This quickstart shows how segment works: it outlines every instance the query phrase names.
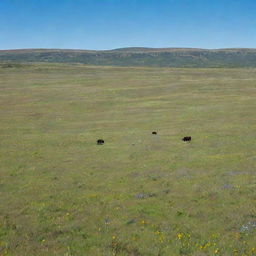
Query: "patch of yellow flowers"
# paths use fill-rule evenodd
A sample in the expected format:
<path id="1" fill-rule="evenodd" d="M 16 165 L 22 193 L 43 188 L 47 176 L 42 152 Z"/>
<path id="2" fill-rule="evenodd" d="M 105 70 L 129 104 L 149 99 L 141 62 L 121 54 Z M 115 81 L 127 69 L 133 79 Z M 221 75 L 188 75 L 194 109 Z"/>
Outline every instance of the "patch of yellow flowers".
<path id="1" fill-rule="evenodd" d="M 178 233 L 177 236 L 180 241 L 184 236 L 184 234 L 182 233 Z"/>

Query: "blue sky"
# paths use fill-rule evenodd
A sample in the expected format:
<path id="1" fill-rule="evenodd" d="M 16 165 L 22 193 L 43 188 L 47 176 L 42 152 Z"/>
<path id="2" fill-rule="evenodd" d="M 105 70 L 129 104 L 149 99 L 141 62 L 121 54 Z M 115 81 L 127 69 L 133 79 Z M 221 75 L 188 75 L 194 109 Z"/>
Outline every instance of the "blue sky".
<path id="1" fill-rule="evenodd" d="M 184 47 L 207 48 L 218 48 L 241 47 L 256 48 L 256 0 L 0 0 L 0 49 L 37 48 L 95 49 L 109 49 L 138 46 L 147 47 Z"/>

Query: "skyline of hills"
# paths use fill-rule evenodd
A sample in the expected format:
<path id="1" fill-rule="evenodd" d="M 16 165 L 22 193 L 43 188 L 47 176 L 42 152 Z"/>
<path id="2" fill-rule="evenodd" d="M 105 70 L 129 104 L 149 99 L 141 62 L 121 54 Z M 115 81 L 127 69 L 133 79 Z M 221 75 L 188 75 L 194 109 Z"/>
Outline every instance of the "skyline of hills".
<path id="1" fill-rule="evenodd" d="M 181 48 L 156 48 L 134 47 L 128 47 L 109 50 L 90 50 L 68 49 L 26 49 L 0 50 L 0 62 L 45 62 L 68 63 L 80 63 L 89 65 L 112 66 L 138 66 L 161 67 L 192 67 L 196 68 L 205 67 L 256 67 L 256 48 L 238 48 L 216 49 Z"/>

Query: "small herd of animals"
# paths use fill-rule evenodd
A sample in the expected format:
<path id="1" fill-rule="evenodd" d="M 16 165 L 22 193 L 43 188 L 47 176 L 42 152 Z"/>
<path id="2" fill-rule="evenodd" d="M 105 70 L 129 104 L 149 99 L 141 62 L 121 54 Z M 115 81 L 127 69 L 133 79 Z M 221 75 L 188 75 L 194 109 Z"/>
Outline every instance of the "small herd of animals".
<path id="1" fill-rule="evenodd" d="M 185 138 L 184 136 L 182 140 L 185 142 L 190 142 L 192 140 L 191 136 L 185 136 Z M 102 139 L 98 139 L 97 141 L 97 145 L 102 145 L 106 142 Z M 157 135 L 157 133 L 158 132 L 154 131 L 153 130 L 152 135 Z"/>

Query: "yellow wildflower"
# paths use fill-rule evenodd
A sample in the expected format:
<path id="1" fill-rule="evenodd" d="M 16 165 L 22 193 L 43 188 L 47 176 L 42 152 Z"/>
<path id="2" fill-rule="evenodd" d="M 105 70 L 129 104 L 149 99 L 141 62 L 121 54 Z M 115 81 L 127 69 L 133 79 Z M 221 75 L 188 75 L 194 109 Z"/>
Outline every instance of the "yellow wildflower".
<path id="1" fill-rule="evenodd" d="M 214 250 L 215 254 L 219 253 L 219 249 L 217 249 L 219 248 L 215 249 L 215 252 Z"/>
<path id="2" fill-rule="evenodd" d="M 180 241 L 183 237 L 183 234 L 182 233 L 178 233 L 177 236 Z"/>

